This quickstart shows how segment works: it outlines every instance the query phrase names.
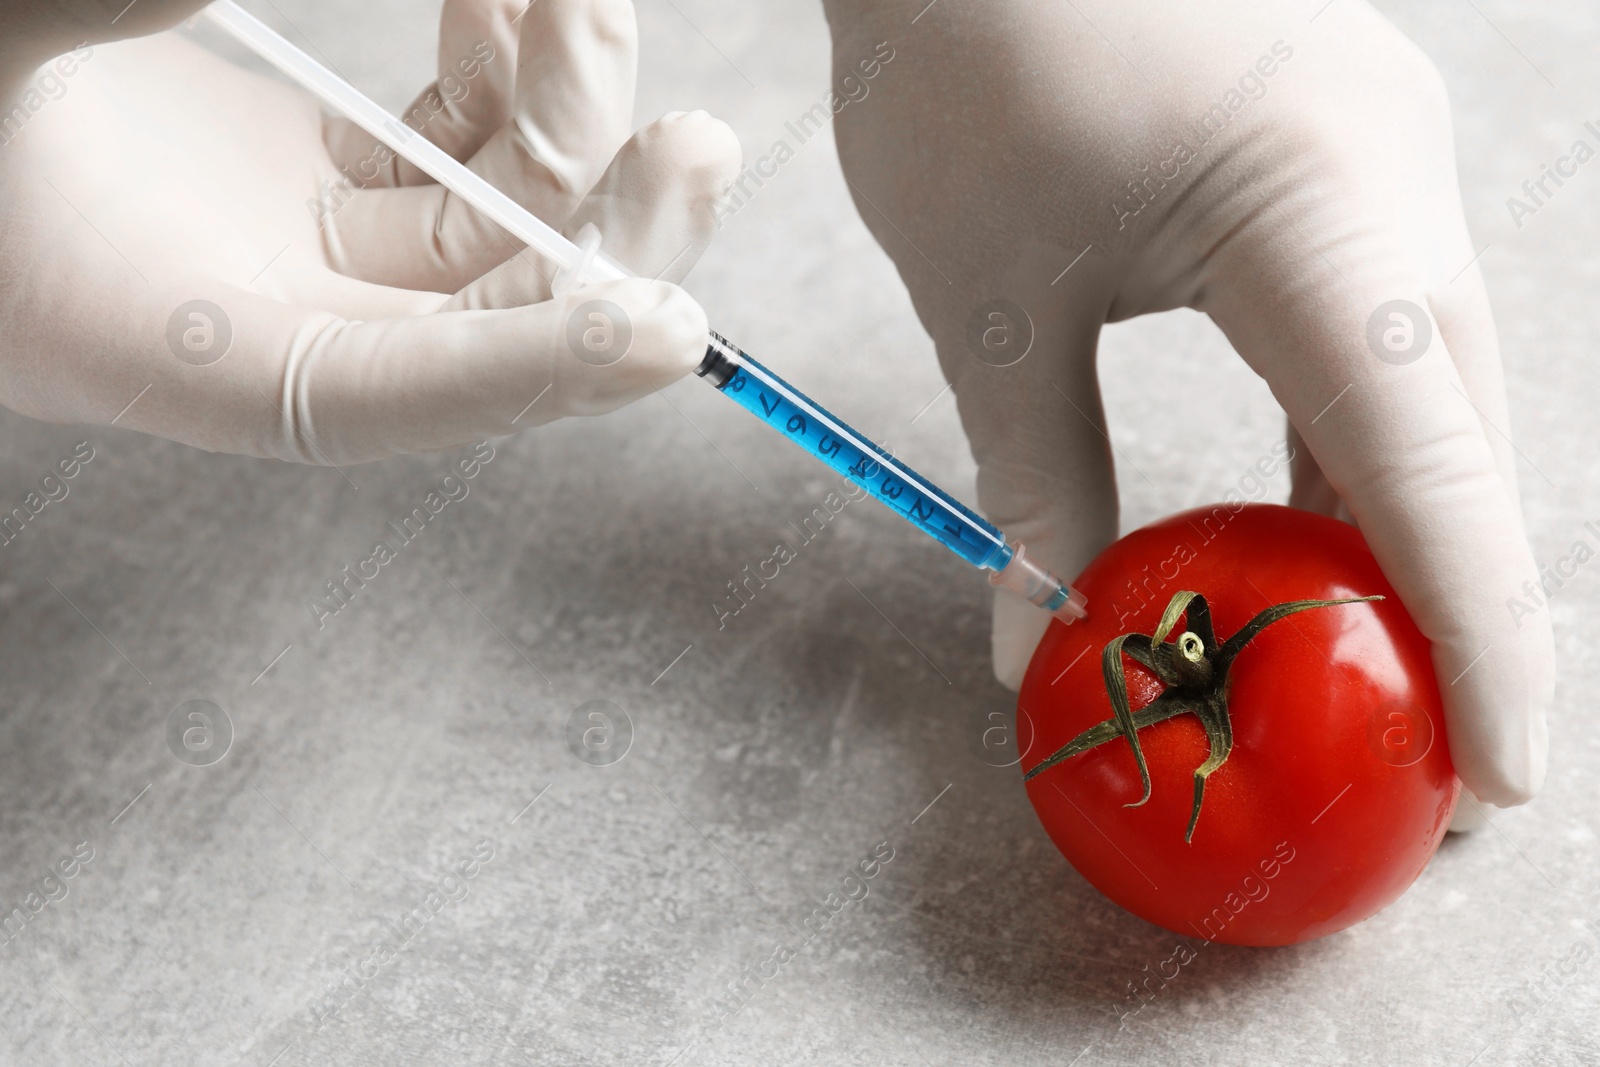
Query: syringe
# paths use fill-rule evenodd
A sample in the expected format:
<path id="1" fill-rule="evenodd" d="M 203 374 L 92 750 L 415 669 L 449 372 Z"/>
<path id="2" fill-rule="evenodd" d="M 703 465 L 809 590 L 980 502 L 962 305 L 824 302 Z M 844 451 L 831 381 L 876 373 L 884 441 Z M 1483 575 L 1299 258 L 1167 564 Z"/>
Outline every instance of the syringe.
<path id="1" fill-rule="evenodd" d="M 1084 596 L 1030 557 L 1021 542 L 1009 542 L 997 527 L 975 514 L 713 331 L 697 374 L 773 428 L 975 566 L 988 571 L 991 584 L 1011 590 L 1066 622 L 1086 617 Z M 522 241 L 586 282 L 627 278 L 630 273 L 592 246 L 582 249 L 241 8 L 234 0 L 216 0 L 204 12 L 218 27 Z"/>

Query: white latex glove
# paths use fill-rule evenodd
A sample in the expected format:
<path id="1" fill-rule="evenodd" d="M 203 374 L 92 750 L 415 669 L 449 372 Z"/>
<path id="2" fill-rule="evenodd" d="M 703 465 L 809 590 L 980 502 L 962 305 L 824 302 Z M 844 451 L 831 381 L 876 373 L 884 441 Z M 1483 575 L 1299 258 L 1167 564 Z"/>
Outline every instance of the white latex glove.
<path id="1" fill-rule="evenodd" d="M 1115 484 L 1094 363 L 1101 324 L 1186 305 L 1210 314 L 1246 362 L 1267 380 L 1302 443 L 1291 503 L 1332 514 L 1343 501 L 1433 650 L 1457 774 L 1477 797 L 1498 806 L 1527 802 L 1544 779 L 1554 670 L 1548 612 L 1514 621 L 1505 604 L 1537 576 L 1521 522 L 1499 346 L 1457 190 L 1449 107 L 1438 72 L 1414 45 L 1361 0 L 1321 3 L 1015 0 L 1001 5 L 919 0 L 828 0 L 837 82 L 888 40 L 896 57 L 835 121 L 839 151 L 863 218 L 895 261 L 953 387 L 978 466 L 978 501 L 988 516 L 1063 576 L 1077 574 L 1118 532 Z M 1031 353 L 1012 367 L 989 366 L 969 344 L 969 325 L 984 303 L 1000 297 L 1026 310 L 1035 330 Z M 996 601 L 994 647 L 997 676 L 1015 688 L 1048 618 L 1015 598 Z M 1369 322 L 1389 300 L 1408 300 L 1431 315 L 1432 344 L 1407 356 L 1368 345 Z M 1147 386 L 1205 449 L 1206 412 L 1155 377 Z M 1129 184 L 1152 178 L 1142 202 Z"/>
<path id="2" fill-rule="evenodd" d="M 706 320 L 698 305 L 677 286 L 714 231 L 710 205 L 738 170 L 738 145 L 730 130 L 702 113 L 670 115 L 629 138 L 637 38 L 628 0 L 462 0 L 444 5 L 440 86 L 451 98 L 436 116 L 424 108 L 412 123 L 557 228 L 597 223 L 608 254 L 647 278 L 596 285 L 550 300 L 552 268 L 435 184 L 357 189 L 419 176 L 390 165 L 390 153 L 344 123 L 327 121 L 309 95 L 234 67 L 175 33 L 81 49 L 59 65 L 33 66 L 74 43 L 169 27 L 200 5 L 190 0 L 142 0 L 114 25 L 100 2 L 15 5 L 0 13 L 0 99 L 40 100 L 0 145 L 0 403 L 36 419 L 122 425 L 208 449 L 334 465 L 459 445 L 570 415 L 602 413 L 643 396 L 696 367 L 704 352 Z M 569 322 L 583 303 L 602 298 L 620 307 L 630 324 L 602 354 L 581 343 L 591 321 L 585 311 L 569 345 Z"/>

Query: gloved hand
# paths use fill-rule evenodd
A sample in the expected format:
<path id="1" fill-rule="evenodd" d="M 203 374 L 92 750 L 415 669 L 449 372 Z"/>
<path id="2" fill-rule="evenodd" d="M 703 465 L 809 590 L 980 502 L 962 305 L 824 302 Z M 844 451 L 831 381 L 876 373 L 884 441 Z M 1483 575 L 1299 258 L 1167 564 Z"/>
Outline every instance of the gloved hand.
<path id="1" fill-rule="evenodd" d="M 570 415 L 602 413 L 645 395 L 693 369 L 704 354 L 705 314 L 674 282 L 691 268 L 715 228 L 710 206 L 738 170 L 738 145 L 730 130 L 702 113 L 669 115 L 629 138 L 637 41 L 628 0 L 449 0 L 444 7 L 439 80 L 407 120 L 558 229 L 597 224 L 606 253 L 645 277 L 591 286 L 550 299 L 554 269 L 450 194 L 393 164 L 392 153 L 342 121 L 324 120 L 316 101 L 297 90 L 230 65 L 176 33 L 106 45 L 114 37 L 166 28 L 201 6 L 193 0 L 143 0 L 113 24 L 102 3 L 79 3 L 10 5 L 0 15 L 0 99 L 21 101 L 0 137 L 0 403 L 41 420 L 122 425 L 208 449 L 333 465 L 455 446 Z M 616 306 L 600 320 L 585 305 L 598 299 Z M 88 44 L 37 70 L 33 66 L 83 41 Z"/>
<path id="2" fill-rule="evenodd" d="M 1322 10 L 1249 0 L 1193 5 L 1151 0 L 1073 5 L 1046 0 L 981 5 L 921 0 L 827 0 L 837 79 L 889 41 L 896 57 L 836 120 L 838 149 L 861 215 L 896 263 L 953 388 L 978 466 L 978 502 L 989 517 L 1064 576 L 1078 573 L 1118 532 L 1116 491 L 1094 361 L 1101 324 L 1186 305 L 1209 314 L 1286 410 L 1296 451 L 1291 504 L 1331 514 L 1344 504 L 1433 649 L 1456 771 L 1477 798 L 1499 806 L 1527 802 L 1545 775 L 1554 668 L 1548 612 L 1514 620 L 1506 601 L 1539 581 L 1522 526 L 1499 346 L 1457 190 L 1449 107 L 1440 77 L 1424 54 L 1361 0 L 1342 0 Z M 1016 687 L 1048 617 L 1018 600 L 1001 597 L 994 608 L 994 663 L 1001 681 Z M 1012 330 L 1032 329 L 1032 350 L 1014 366 L 993 366 L 1018 354 L 981 351 L 995 300 L 1009 301 Z M 1154 377 L 1147 388 L 1204 449 L 1207 412 Z"/>

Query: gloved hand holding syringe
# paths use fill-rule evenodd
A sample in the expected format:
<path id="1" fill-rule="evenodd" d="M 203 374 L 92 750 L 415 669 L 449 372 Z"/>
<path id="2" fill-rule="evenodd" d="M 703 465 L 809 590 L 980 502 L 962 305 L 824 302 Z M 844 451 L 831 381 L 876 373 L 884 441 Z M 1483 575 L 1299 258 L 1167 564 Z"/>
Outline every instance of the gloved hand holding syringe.
<path id="1" fill-rule="evenodd" d="M 1020 542 L 1008 542 L 1000 531 L 811 400 L 713 331 L 697 374 L 830 467 L 861 485 L 867 492 L 976 567 L 990 572 L 990 583 L 1016 593 L 1068 623 L 1086 615 L 1083 595 L 1031 558 Z M 627 278 L 630 273 L 599 251 L 600 235 L 591 225 L 579 232 L 580 247 L 240 8 L 233 0 L 218 0 L 204 12 L 212 22 L 516 237 L 563 268 L 554 286 L 557 295 L 585 284 Z"/>

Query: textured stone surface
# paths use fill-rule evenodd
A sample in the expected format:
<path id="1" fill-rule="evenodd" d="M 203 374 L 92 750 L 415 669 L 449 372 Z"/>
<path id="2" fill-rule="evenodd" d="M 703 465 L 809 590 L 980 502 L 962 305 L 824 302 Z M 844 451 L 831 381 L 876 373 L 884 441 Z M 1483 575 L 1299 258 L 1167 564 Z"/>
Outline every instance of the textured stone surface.
<path id="1" fill-rule="evenodd" d="M 504 442 L 471 489 L 319 633 L 305 601 L 437 484 L 449 457 L 402 459 L 339 473 L 203 454 L 116 430 L 49 427 L 0 413 L 0 502 L 8 506 L 83 438 L 97 451 L 70 491 L 0 555 L 0 905 L 16 905 L 82 840 L 95 856 L 0 954 L 0 1061 L 23 1064 L 932 1064 L 1579 1064 L 1600 1061 L 1600 957 L 1577 961 L 1572 946 L 1600 935 L 1595 782 L 1600 734 L 1581 684 L 1597 658 L 1590 628 L 1600 577 L 1585 569 L 1552 604 L 1563 661 L 1546 792 L 1471 839 L 1451 839 L 1410 894 L 1367 924 L 1322 942 L 1273 952 L 1208 946 L 1153 1003 L 1118 1029 L 1126 983 L 1171 953 L 1174 937 L 1114 909 L 1065 865 L 1038 827 L 1013 770 L 990 769 L 969 751 L 974 722 L 1010 704 L 987 668 L 987 589 L 873 503 L 852 504 L 721 632 L 710 603 L 821 500 L 833 481 L 696 381 L 686 381 L 618 417 L 559 425 Z M 1600 170 L 1587 169 L 1518 231 L 1503 200 L 1597 119 L 1593 6 L 1439 3 L 1385 5 L 1442 66 L 1457 104 L 1462 180 L 1506 349 L 1525 500 L 1538 558 L 1554 562 L 1600 515 L 1595 418 Z M 929 349 L 893 272 L 854 214 L 828 138 L 815 138 L 736 216 L 689 282 L 717 325 L 969 499 L 972 468 Z M 1102 361 L 1128 527 L 1226 493 L 1283 432 L 1272 399 L 1202 318 L 1177 313 L 1112 328 Z M 827 35 L 815 0 L 641 2 L 640 117 L 703 105 L 733 122 L 753 160 L 827 89 Z M 395 109 L 427 78 L 435 17 L 430 0 L 354 5 L 278 4 L 338 67 Z M 765 961 L 856 863 L 886 841 L 894 859 L 731 1020 L 709 1022 L 726 984 Z M 226 758 L 205 768 L 178 763 L 165 743 L 169 712 L 191 698 L 217 702 L 237 733 Z M 568 751 L 568 717 L 591 699 L 625 708 L 634 740 L 620 763 L 592 768 Z M 414 908 L 432 917 L 319 1028 L 315 1006 Z M 1195 451 L 1160 412 L 1152 386 L 1202 403 L 1207 447 Z M 430 913 L 428 895 L 487 839 L 491 858 Z M 1536 1012 L 1511 1002 L 1556 965 Z"/>

